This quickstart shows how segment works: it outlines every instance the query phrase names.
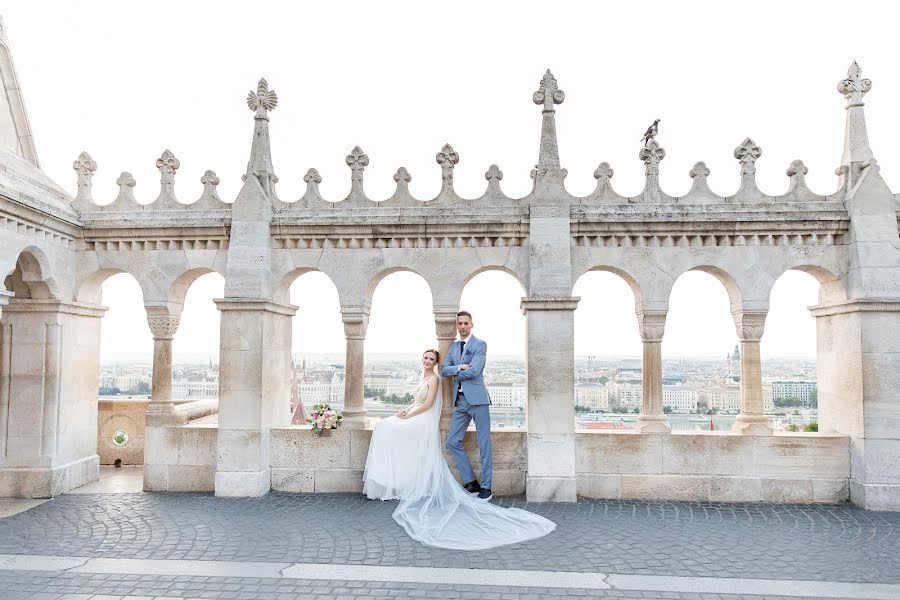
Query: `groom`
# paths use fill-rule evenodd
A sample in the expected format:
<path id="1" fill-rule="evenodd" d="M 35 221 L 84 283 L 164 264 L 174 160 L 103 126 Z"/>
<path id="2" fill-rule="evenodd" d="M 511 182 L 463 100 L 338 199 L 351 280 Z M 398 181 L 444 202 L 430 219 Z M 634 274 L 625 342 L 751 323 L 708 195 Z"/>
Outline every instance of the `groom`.
<path id="1" fill-rule="evenodd" d="M 473 323 L 471 313 L 461 310 L 457 315 L 456 325 L 460 339 L 452 344 L 442 365 L 441 376 L 453 378 L 453 410 L 447 445 L 455 460 L 466 490 L 471 493 L 477 493 L 480 499 L 488 500 L 492 498 L 491 488 L 492 474 L 492 454 L 490 430 L 489 396 L 482 375 L 486 360 L 487 344 L 471 334 Z M 482 481 L 480 485 L 476 479 L 467 455 L 462 446 L 463 437 L 470 422 L 474 417 L 481 462 Z"/>

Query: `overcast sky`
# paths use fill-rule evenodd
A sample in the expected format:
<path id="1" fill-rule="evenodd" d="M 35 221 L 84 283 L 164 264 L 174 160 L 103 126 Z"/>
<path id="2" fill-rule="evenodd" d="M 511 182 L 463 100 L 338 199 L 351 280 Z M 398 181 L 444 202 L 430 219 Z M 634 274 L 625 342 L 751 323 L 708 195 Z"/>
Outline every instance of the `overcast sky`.
<path id="1" fill-rule="evenodd" d="M 893 22 L 864 3 L 537 3 L 308 3 L 184 2 L 169 4 L 82 1 L 78 2 L 0 2 L 41 165 L 52 178 L 74 194 L 73 159 L 84 149 L 98 162 L 93 194 L 100 204 L 114 199 L 118 173 L 129 170 L 139 182 L 134 192 L 141 203 L 155 199 L 160 187 L 154 160 L 168 147 L 180 160 L 175 193 L 184 202 L 200 197 L 202 172 L 213 168 L 221 178 L 220 195 L 230 201 L 239 190 L 249 151 L 252 117 L 244 98 L 263 75 L 281 100 L 271 115 L 272 148 L 280 198 L 290 201 L 302 195 L 305 170 L 314 166 L 322 174 L 322 196 L 339 201 L 349 190 L 348 151 L 359 144 L 371 158 L 365 181 L 369 197 L 383 200 L 395 189 L 392 175 L 401 164 L 411 171 L 413 195 L 431 199 L 440 188 L 440 169 L 433 156 L 448 141 L 462 157 L 454 175 L 458 193 L 469 198 L 482 194 L 486 167 L 497 162 L 504 174 L 502 187 L 509 196 L 525 196 L 532 186 L 528 175 L 537 157 L 541 109 L 530 100 L 546 67 L 551 68 L 567 98 L 556 110 L 560 152 L 570 192 L 583 196 L 594 188 L 593 170 L 603 160 L 616 169 L 612 184 L 619 193 L 633 196 L 644 186 L 639 137 L 654 118 L 661 118 L 659 141 L 666 151 L 660 177 L 663 188 L 676 197 L 690 189 L 689 168 L 700 159 L 711 168 L 710 186 L 721 195 L 734 193 L 740 181 L 733 149 L 748 135 L 763 148 L 757 167 L 760 187 L 769 194 L 782 194 L 789 183 L 784 171 L 794 158 L 806 161 L 810 188 L 822 194 L 833 192 L 842 148 L 845 100 L 834 89 L 854 58 L 875 86 L 865 99 L 871 144 L 885 178 L 894 190 L 900 177 L 896 118 L 900 90 Z M 723 287 L 709 275 L 690 272 L 675 284 L 663 347 L 664 357 L 723 356 L 737 340 Z M 613 275 L 592 273 L 580 280 L 574 292 L 583 298 L 576 315 L 577 355 L 640 355 L 640 345 L 630 289 Z M 366 351 L 416 354 L 434 341 L 431 300 L 425 283 L 409 273 L 390 275 L 376 290 Z M 475 313 L 476 331 L 496 354 L 523 354 L 525 323 L 518 306 L 523 290 L 510 276 L 491 272 L 475 279 L 464 291 L 463 306 Z M 775 285 L 762 356 L 815 356 L 815 324 L 805 307 L 816 303 L 817 283 L 807 275 L 789 272 Z M 310 274 L 297 281 L 291 299 L 301 307 L 295 322 L 296 352 L 344 352 L 343 333 L 334 289 L 324 275 Z M 150 357 L 152 348 L 135 281 L 124 275 L 109 280 L 104 289 L 103 357 Z M 194 283 L 176 340 L 176 361 L 216 354 L 219 316 L 210 300 L 222 294 L 222 278 L 210 274 Z"/>

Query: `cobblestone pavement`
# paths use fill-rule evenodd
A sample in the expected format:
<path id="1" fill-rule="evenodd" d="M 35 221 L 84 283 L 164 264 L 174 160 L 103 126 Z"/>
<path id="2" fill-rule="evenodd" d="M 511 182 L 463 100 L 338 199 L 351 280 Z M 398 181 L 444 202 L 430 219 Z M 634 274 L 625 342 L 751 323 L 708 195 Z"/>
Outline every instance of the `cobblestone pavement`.
<path id="1" fill-rule="evenodd" d="M 762 599 L 761 595 L 667 593 L 644 591 L 478 586 L 478 569 L 541 571 L 692 577 L 900 584 L 900 513 L 867 512 L 850 505 L 789 505 L 643 501 L 584 500 L 571 504 L 529 504 L 520 498 L 499 498 L 495 504 L 525 508 L 557 522 L 558 530 L 541 539 L 482 552 L 450 551 L 424 546 L 408 538 L 390 516 L 397 503 L 370 501 L 357 494 L 269 494 L 261 498 L 217 498 L 210 494 L 141 494 L 63 495 L 21 513 L 0 519 L 0 555 L 31 555 L 93 558 L 300 563 L 473 569 L 471 580 L 463 579 L 458 585 L 364 581 L 331 581 L 85 573 L 58 571 L 0 571 L 0 598 L 129 598 L 340 598 L 405 597 L 513 600 L 565 596 L 631 598 Z"/>
<path id="2" fill-rule="evenodd" d="M 558 530 L 542 539 L 483 552 L 450 551 L 426 547 L 410 539 L 390 517 L 396 503 L 369 501 L 357 494 L 272 494 L 256 499 L 217 498 L 209 494 L 65 495 L 0 521 L 0 554 L 133 558 L 287 562 L 485 569 L 506 569 L 792 580 L 900 583 L 900 513 L 867 512 L 850 505 L 800 505 L 722 504 L 687 502 L 581 500 L 572 504 L 528 504 L 521 499 L 499 498 L 496 504 L 526 508 L 557 522 Z"/>
<path id="3" fill-rule="evenodd" d="M 496 586 L 414 584 L 350 581 L 332 582 L 290 581 L 262 578 L 189 577 L 63 573 L 52 575 L 42 572 L 0 570 L 0 597 L 4 600 L 87 600 L 93 596 L 98 600 L 141 600 L 169 598 L 253 600 L 289 600 L 312 598 L 335 600 L 394 598 L 407 598 L 477 600 L 542 600 L 546 598 L 593 598 L 699 600 L 788 600 L 788 597 L 776 596 L 599 590 L 565 590 L 541 588 L 512 588 Z"/>

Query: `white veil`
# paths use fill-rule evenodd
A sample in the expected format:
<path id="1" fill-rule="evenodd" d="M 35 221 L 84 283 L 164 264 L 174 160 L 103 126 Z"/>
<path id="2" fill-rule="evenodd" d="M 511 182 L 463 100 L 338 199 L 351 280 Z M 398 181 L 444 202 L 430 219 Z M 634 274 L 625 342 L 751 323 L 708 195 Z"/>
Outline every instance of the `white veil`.
<path id="1" fill-rule="evenodd" d="M 420 471 L 412 486 L 400 501 L 392 517 L 405 529 L 409 536 L 427 545 L 451 549 L 480 550 L 524 541 L 541 537 L 553 531 L 557 525 L 543 517 L 520 509 L 499 507 L 466 492 L 452 475 L 442 453 L 442 444 L 439 425 L 442 412 L 442 386 L 438 375 L 438 391 L 432 407 L 422 417 L 430 420 L 421 448 Z"/>

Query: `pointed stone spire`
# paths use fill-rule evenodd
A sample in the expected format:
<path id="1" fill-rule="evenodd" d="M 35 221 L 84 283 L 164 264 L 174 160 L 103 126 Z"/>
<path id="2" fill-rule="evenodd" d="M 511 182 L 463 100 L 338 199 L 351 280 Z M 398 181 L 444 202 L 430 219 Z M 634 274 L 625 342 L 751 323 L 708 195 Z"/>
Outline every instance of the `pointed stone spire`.
<path id="1" fill-rule="evenodd" d="M 248 162 L 246 174 L 241 179 L 246 182 L 248 177 L 256 177 L 266 195 L 270 197 L 274 196 L 273 185 L 279 181 L 272 166 L 268 124 L 269 120 L 268 111 L 274 110 L 278 101 L 276 93 L 268 88 L 267 81 L 261 77 L 256 92 L 251 91 L 248 96 L 247 103 L 250 110 L 255 111 L 254 133 L 252 142 L 250 158 Z"/>
<path id="2" fill-rule="evenodd" d="M 540 83 L 538 90 L 534 93 L 533 98 L 534 103 L 542 106 L 542 125 L 539 158 L 535 171 L 535 190 L 539 189 L 542 182 L 555 184 L 562 188 L 563 171 L 560 166 L 555 120 L 555 110 L 554 105 L 563 103 L 566 94 L 558 88 L 557 81 L 548 68 Z"/>
<path id="3" fill-rule="evenodd" d="M 847 100 L 847 114 L 845 130 L 845 140 L 842 158 L 842 166 L 847 167 L 841 176 L 842 186 L 851 187 L 856 180 L 864 163 L 874 158 L 869 143 L 864 112 L 863 96 L 872 89 L 872 81 L 861 78 L 861 70 L 858 64 L 854 61 L 848 69 L 847 77 L 838 82 L 837 89 Z"/>

